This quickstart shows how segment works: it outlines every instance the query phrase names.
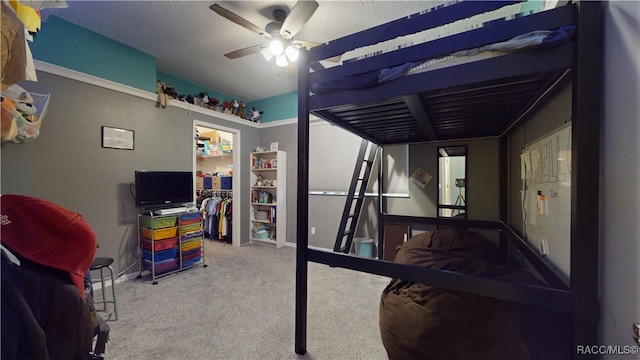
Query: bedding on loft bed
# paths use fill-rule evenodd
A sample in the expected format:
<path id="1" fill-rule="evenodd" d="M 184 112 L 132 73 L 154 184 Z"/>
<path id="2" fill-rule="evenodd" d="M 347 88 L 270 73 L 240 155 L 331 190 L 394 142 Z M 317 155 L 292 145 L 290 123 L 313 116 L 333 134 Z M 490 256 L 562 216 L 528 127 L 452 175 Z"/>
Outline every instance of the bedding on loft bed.
<path id="1" fill-rule="evenodd" d="M 379 319 L 381 338 L 390 359 L 424 358 L 433 359 L 564 359 L 571 357 L 571 319 L 569 315 L 522 304 L 494 299 L 473 294 L 448 290 L 421 283 L 393 278 L 383 292 L 380 300 Z M 394 262 L 453 272 L 508 282 L 541 286 L 546 285 L 527 271 L 508 266 L 496 247 L 477 232 L 454 228 L 428 231 L 413 237 L 398 247 Z"/>
<path id="2" fill-rule="evenodd" d="M 309 50 L 308 59 L 309 73 L 303 88 L 299 88 L 299 94 L 305 94 L 308 112 L 380 145 L 494 136 L 501 136 L 515 123 L 569 77 L 575 61 L 575 33 L 577 6 L 567 5 L 534 14 L 490 21 L 471 29 L 388 51 L 344 62 L 340 65 L 324 68 L 322 60 L 356 49 L 453 23 L 465 10 L 480 6 L 493 6 L 498 9 L 499 3 L 470 1 L 455 4 L 432 13 L 418 14 L 336 40 Z M 449 11 L 449 16 L 438 16 L 441 10 Z"/>
<path id="3" fill-rule="evenodd" d="M 387 67 L 343 78 L 314 82 L 310 83 L 310 92 L 314 94 L 327 93 L 340 90 L 358 89 L 373 86 L 394 80 L 400 77 L 462 64 L 468 62 L 481 60 L 491 57 L 499 56 L 508 53 L 533 49 L 542 49 L 555 47 L 563 44 L 573 39 L 576 26 L 570 25 L 551 30 L 539 30 L 530 32 L 514 37 L 509 40 L 458 51 L 441 57 L 409 62 L 391 67 Z"/>

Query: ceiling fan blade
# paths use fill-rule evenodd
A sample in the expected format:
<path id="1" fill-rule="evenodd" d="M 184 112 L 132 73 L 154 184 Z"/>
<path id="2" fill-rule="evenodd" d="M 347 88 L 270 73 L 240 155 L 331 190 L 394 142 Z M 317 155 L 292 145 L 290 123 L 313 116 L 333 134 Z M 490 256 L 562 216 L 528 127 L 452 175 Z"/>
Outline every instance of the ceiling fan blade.
<path id="1" fill-rule="evenodd" d="M 270 39 L 271 35 L 261 28 L 238 15 L 224 8 L 217 4 L 212 4 L 209 8 L 213 11 L 227 19 L 239 25 L 268 39 Z"/>
<path id="2" fill-rule="evenodd" d="M 230 59 L 234 59 L 258 53 L 267 47 L 266 43 L 265 44 L 257 45 L 241 49 L 225 54 L 225 58 L 226 57 Z"/>
<path id="3" fill-rule="evenodd" d="M 304 47 L 308 49 L 310 49 L 321 44 L 316 42 L 301 40 L 295 40 L 291 42 L 294 44 L 299 45 L 301 46 L 299 47 Z"/>
<path id="4" fill-rule="evenodd" d="M 289 39 L 296 35 L 309 20 L 317 9 L 319 5 L 316 1 L 299 0 L 294 6 L 284 21 L 280 31 L 281 36 L 287 39 Z"/>
<path id="5" fill-rule="evenodd" d="M 320 43 L 310 41 L 300 40 L 295 40 L 291 43 L 299 45 L 308 49 L 312 49 L 311 48 L 322 44 Z M 325 59 L 327 61 L 338 63 L 341 61 L 341 55 L 338 55 L 333 57 Z"/>

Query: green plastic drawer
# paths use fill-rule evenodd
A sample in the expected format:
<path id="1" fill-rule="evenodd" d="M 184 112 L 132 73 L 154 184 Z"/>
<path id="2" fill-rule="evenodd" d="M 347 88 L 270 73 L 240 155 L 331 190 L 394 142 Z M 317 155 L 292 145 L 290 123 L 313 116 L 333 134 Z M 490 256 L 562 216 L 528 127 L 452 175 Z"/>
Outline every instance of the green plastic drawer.
<path id="1" fill-rule="evenodd" d="M 177 215 L 175 216 L 160 217 L 156 217 L 144 216 L 140 217 L 140 223 L 141 227 L 152 229 L 158 229 L 171 227 L 176 226 L 176 222 L 178 217 Z"/>
<path id="2" fill-rule="evenodd" d="M 201 223 L 199 222 L 191 224 L 187 225 L 184 225 L 180 227 L 181 232 L 188 232 L 197 231 L 201 229 Z"/>

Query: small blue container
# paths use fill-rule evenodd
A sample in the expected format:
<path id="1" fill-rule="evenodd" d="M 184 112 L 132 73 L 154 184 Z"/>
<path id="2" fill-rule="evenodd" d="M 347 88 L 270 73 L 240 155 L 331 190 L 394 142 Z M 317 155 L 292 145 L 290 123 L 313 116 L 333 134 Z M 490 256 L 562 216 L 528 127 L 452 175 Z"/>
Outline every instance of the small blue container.
<path id="1" fill-rule="evenodd" d="M 205 176 L 203 179 L 203 188 L 206 189 L 212 189 L 212 178 L 209 176 Z"/>
<path id="2" fill-rule="evenodd" d="M 226 177 L 221 177 L 221 189 L 224 190 L 231 190 L 232 188 L 232 177 L 230 176 Z"/>
<path id="3" fill-rule="evenodd" d="M 360 257 L 367 258 L 373 258 L 374 240 L 370 238 L 354 238 L 355 245 L 356 255 Z"/>

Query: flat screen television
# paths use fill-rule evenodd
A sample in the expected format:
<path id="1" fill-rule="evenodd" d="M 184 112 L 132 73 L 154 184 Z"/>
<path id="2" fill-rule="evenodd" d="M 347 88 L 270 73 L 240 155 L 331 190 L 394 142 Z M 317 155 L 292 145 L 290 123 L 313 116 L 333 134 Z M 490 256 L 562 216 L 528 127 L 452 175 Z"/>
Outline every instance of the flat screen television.
<path id="1" fill-rule="evenodd" d="M 135 171 L 135 201 L 137 207 L 164 207 L 181 206 L 185 204 L 194 202 L 193 181 L 193 173 L 184 171 Z"/>

